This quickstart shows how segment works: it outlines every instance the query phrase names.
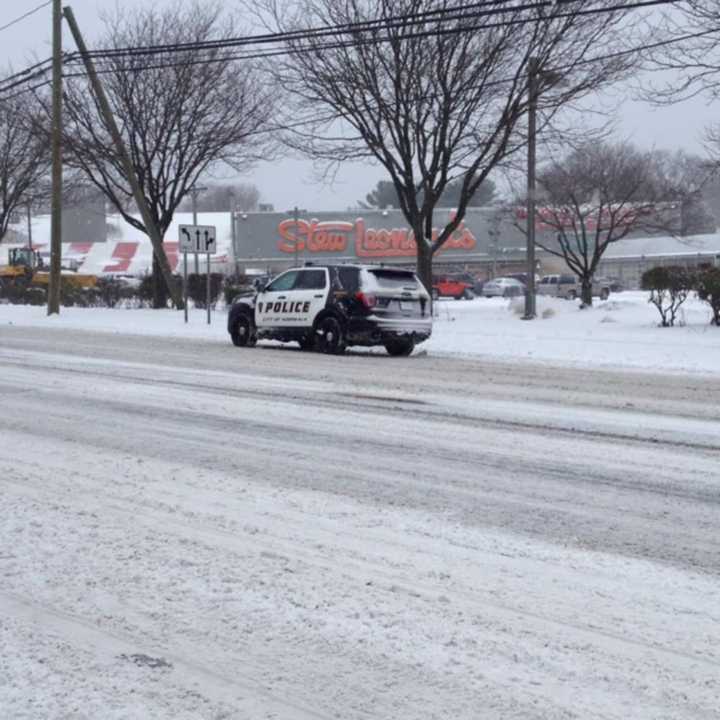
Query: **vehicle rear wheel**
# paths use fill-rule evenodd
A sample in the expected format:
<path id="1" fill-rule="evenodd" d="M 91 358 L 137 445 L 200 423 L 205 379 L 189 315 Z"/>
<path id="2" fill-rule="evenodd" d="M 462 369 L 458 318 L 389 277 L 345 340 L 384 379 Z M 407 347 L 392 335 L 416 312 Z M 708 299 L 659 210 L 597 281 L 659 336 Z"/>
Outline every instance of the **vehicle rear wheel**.
<path id="1" fill-rule="evenodd" d="M 317 326 L 315 336 L 315 345 L 318 351 L 327 354 L 342 354 L 346 347 L 346 343 L 344 330 L 339 320 L 331 315 L 322 319 Z"/>
<path id="2" fill-rule="evenodd" d="M 303 336 L 298 341 L 301 351 L 309 351 L 313 350 L 315 346 L 314 337 L 312 333 Z"/>
<path id="3" fill-rule="evenodd" d="M 435 301 L 439 299 L 440 295 L 439 291 L 437 288 L 433 288 L 431 293 L 433 301 Z"/>
<path id="4" fill-rule="evenodd" d="M 249 318 L 245 315 L 241 315 L 236 322 L 231 334 L 231 338 L 234 345 L 238 347 L 254 347 L 257 341 L 253 326 Z"/>
<path id="5" fill-rule="evenodd" d="M 415 343 L 413 338 L 396 338 L 387 340 L 383 343 L 389 355 L 397 357 L 409 356 L 413 351 Z"/>

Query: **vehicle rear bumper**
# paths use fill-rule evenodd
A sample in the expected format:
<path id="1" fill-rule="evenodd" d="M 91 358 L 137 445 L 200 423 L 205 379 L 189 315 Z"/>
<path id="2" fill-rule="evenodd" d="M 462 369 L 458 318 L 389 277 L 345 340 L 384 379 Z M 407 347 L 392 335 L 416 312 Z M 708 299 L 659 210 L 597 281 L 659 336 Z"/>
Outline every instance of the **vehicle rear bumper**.
<path id="1" fill-rule="evenodd" d="M 374 345 L 381 344 L 386 340 L 401 337 L 411 337 L 418 343 L 428 339 L 432 333 L 432 318 L 388 317 L 371 316 L 351 320 L 348 327 L 348 344 L 365 345 Z"/>

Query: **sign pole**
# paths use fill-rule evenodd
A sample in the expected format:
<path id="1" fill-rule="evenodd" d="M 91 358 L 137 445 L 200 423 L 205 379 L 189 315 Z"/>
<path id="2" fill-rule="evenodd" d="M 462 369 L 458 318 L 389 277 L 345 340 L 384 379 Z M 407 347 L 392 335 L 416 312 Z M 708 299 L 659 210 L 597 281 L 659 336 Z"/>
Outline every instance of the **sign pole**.
<path id="1" fill-rule="evenodd" d="M 184 269 L 183 274 L 184 278 L 183 282 L 184 316 L 184 321 L 187 325 L 188 321 L 188 306 L 187 302 L 188 296 L 188 270 L 187 251 L 183 251 L 183 259 Z"/>
<path id="2" fill-rule="evenodd" d="M 211 316 L 210 299 L 211 295 L 210 280 L 210 254 L 208 251 L 207 256 L 207 261 L 206 284 L 206 295 L 207 317 L 207 324 L 210 325 L 211 323 Z"/>

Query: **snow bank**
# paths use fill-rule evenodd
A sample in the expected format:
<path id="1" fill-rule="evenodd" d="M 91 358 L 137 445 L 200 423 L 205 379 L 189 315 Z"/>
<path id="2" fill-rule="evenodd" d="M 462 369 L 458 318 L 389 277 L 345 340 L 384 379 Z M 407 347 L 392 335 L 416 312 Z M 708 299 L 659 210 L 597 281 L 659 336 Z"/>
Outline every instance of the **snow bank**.
<path id="1" fill-rule="evenodd" d="M 530 322 L 522 320 L 522 300 L 510 301 L 498 298 L 439 302 L 432 338 L 416 350 L 416 354 L 476 356 L 495 361 L 530 361 L 573 366 L 609 367 L 680 373 L 716 373 L 720 367 L 720 329 L 710 326 L 710 312 L 706 305 L 696 300 L 688 300 L 679 315 L 680 327 L 658 328 L 658 315 L 643 292 L 622 292 L 590 309 L 580 309 L 578 303 L 550 298 L 538 298 L 538 318 Z M 139 309 L 98 309 L 64 308 L 60 316 L 47 317 L 43 307 L 0 305 L 0 336 L 4 325 L 64 328 L 191 339 L 203 342 L 228 342 L 225 312 L 213 312 L 213 323 L 208 327 L 204 310 L 191 310 L 189 325 L 184 325 L 182 312 Z"/>

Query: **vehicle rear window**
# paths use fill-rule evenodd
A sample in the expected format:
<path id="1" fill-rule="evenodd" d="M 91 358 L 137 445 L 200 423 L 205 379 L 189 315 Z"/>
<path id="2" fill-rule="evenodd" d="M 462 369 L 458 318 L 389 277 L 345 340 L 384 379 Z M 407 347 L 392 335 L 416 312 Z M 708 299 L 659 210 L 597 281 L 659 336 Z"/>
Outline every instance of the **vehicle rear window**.
<path id="1" fill-rule="evenodd" d="M 392 289 L 406 287 L 417 287 L 417 281 L 414 274 L 409 271 L 405 271 L 381 269 L 369 271 L 376 281 L 379 287 L 388 289 Z"/>

